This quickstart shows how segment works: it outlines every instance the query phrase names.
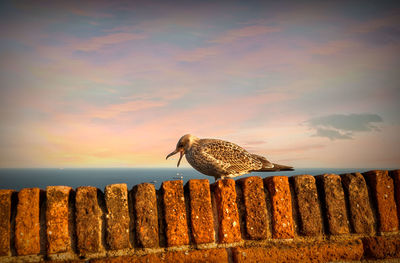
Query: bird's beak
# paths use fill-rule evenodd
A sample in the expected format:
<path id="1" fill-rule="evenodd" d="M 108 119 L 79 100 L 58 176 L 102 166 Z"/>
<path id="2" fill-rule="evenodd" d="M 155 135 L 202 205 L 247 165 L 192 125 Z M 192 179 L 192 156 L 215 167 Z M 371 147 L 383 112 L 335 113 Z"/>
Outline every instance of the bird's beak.
<path id="1" fill-rule="evenodd" d="M 179 160 L 177 164 L 177 167 L 179 167 L 181 160 L 184 154 L 184 150 L 182 149 L 176 149 L 176 150 L 167 155 L 166 159 L 167 159 L 171 156 L 176 154 L 176 153 L 180 152 L 180 156 Z"/>

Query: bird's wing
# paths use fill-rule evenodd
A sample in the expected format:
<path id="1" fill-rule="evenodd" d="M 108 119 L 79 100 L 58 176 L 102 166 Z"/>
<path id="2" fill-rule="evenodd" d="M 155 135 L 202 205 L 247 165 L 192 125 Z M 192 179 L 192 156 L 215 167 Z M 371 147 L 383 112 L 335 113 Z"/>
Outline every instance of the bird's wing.
<path id="1" fill-rule="evenodd" d="M 203 157 L 214 163 L 218 168 L 222 170 L 228 174 L 235 174 L 252 170 L 256 170 L 262 168 L 262 162 L 255 158 L 243 148 L 233 143 L 221 140 L 205 139 L 201 145 L 201 153 Z"/>

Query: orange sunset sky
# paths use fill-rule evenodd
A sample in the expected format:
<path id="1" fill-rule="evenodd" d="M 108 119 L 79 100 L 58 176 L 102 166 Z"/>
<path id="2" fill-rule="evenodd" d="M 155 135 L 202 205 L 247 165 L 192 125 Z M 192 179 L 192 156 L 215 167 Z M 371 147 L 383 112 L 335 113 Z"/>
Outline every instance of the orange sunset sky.
<path id="1" fill-rule="evenodd" d="M 174 149 L 179 138 L 187 132 L 202 138 L 220 138 L 234 142 L 275 162 L 297 167 L 380 168 L 400 168 L 400 4 L 396 1 L 112 1 L 95 1 L 3 1 L 0 5 L 1 56 L 0 101 L 0 167 L 176 167 L 176 157 L 165 161 L 166 155 Z"/>

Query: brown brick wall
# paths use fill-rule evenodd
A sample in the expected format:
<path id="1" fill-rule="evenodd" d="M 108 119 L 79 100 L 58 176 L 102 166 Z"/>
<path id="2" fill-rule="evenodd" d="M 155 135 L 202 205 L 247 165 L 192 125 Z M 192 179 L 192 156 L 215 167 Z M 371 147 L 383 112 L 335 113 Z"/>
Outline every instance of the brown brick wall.
<path id="1" fill-rule="evenodd" d="M 271 236 L 268 225 L 269 225 L 269 220 L 267 212 L 266 198 L 264 190 L 263 180 L 259 177 L 253 176 L 238 180 L 242 187 L 243 196 L 245 211 L 245 219 L 246 233 L 250 239 L 259 240 L 265 239 Z"/>
<path id="2" fill-rule="evenodd" d="M 190 180 L 187 185 L 189 191 L 190 201 L 190 210 L 191 230 L 193 238 L 195 244 L 211 243 L 215 241 L 215 236 L 213 216 L 210 188 L 209 181 L 205 179 L 200 180 Z"/>
<path id="3" fill-rule="evenodd" d="M 40 189 L 36 188 L 32 188 L 28 189 L 22 189 L 18 194 L 18 199 L 17 212 L 15 220 L 15 247 L 18 255 L 31 255 L 40 253 Z"/>
<path id="4" fill-rule="evenodd" d="M 370 201 L 370 197 L 364 177 L 359 173 L 352 174 L 347 174 L 341 175 L 342 183 L 349 202 L 350 220 L 352 226 L 355 233 L 362 234 L 373 234 L 375 231 L 375 226 L 376 222 L 373 215 L 372 210 L 372 205 Z"/>
<path id="5" fill-rule="evenodd" d="M 218 215 L 219 235 L 219 241 L 222 243 L 230 243 L 237 242 L 241 240 L 241 235 L 239 217 L 239 213 L 236 201 L 236 197 L 235 182 L 233 179 L 223 179 L 225 180 L 220 180 L 213 184 L 214 187 L 215 197 Z"/>
<path id="6" fill-rule="evenodd" d="M 91 253 L 97 253 L 103 250 L 102 233 L 103 228 L 102 219 L 102 211 L 99 205 L 98 194 L 98 188 L 87 186 L 89 187 L 78 187 L 76 193 L 76 216 L 75 214 L 76 224 L 77 246 L 79 253 L 83 256 L 87 255 Z"/>
<path id="7" fill-rule="evenodd" d="M 72 227 L 69 222 L 69 199 L 72 188 L 65 186 L 48 186 L 46 189 L 46 196 L 47 200 L 46 205 L 46 235 L 48 244 L 47 247 L 47 252 L 51 254 L 64 252 L 71 251 L 72 247 L 71 248 L 70 228 Z"/>
<path id="8" fill-rule="evenodd" d="M 130 224 L 130 220 L 128 202 L 128 193 L 126 184 L 115 184 L 106 186 L 105 191 L 106 216 L 105 214 L 106 222 L 106 238 L 108 247 L 113 250 L 127 249 L 131 247 L 130 242 L 129 228 Z"/>
<path id="9" fill-rule="evenodd" d="M 375 202 L 377 211 L 377 216 L 379 223 L 379 230 L 382 232 L 393 232 L 398 230 L 398 224 L 399 224 L 397 212 L 397 206 L 395 201 L 394 190 L 394 186 L 393 179 L 388 175 L 388 171 L 375 170 L 367 172 L 364 174 L 372 190 L 374 202 Z"/>
<path id="10" fill-rule="evenodd" d="M 10 256 L 11 254 L 11 249 L 10 245 L 11 237 L 11 217 L 12 195 L 14 191 L 12 190 L 0 190 L 0 256 Z"/>
<path id="11" fill-rule="evenodd" d="M 322 220 L 315 178 L 310 175 L 299 175 L 293 177 L 294 186 L 298 209 L 299 209 L 300 220 L 301 230 L 302 234 L 308 236 L 318 236 L 322 234 L 323 229 Z"/>
<path id="12" fill-rule="evenodd" d="M 268 190 L 271 197 L 272 209 L 272 215 L 273 237 L 280 239 L 289 239 L 294 237 L 294 226 L 292 208 L 292 202 L 291 197 L 288 177 L 284 176 L 272 176 L 264 179 Z"/>
<path id="13" fill-rule="evenodd" d="M 165 222 L 166 233 L 167 241 L 168 246 L 188 245 L 189 243 L 188 227 L 187 222 L 186 210 L 183 183 L 180 179 L 176 181 L 169 181 L 163 182 L 162 186 L 163 194 L 163 199 Z"/>
<path id="14" fill-rule="evenodd" d="M 278 246 L 274 245 L 265 247 L 249 247 L 245 248 L 241 247 L 235 247 L 233 250 L 233 257 L 235 262 L 285 262 L 289 263 L 306 262 L 345 262 L 359 260 L 363 257 L 363 243 L 359 240 L 354 241 L 340 242 L 322 242 L 304 243 L 300 245 L 289 244 Z"/>
<path id="15" fill-rule="evenodd" d="M 329 232 L 333 235 L 346 234 L 350 232 L 349 225 L 348 214 L 347 216 L 345 196 L 341 181 L 340 175 L 330 174 L 326 174 L 319 177 L 319 180 L 321 180 L 323 193 L 324 203 L 328 224 Z"/>
<path id="16" fill-rule="evenodd" d="M 41 261 L 108 262 L 324 262 L 390 259 L 400 259 L 399 205 L 399 170 L 389 172 L 377 171 L 340 175 L 327 174 L 318 176 L 302 175 L 290 177 L 276 176 L 263 178 L 256 176 L 244 177 L 236 181 L 232 179 L 219 180 L 211 185 L 207 179 L 191 180 L 184 186 L 182 181 L 164 181 L 158 195 L 153 184 L 145 183 L 135 186 L 129 191 L 126 184 L 107 185 L 103 192 L 94 187 L 79 187 L 75 190 L 66 186 L 48 186 L 45 191 L 35 188 L 23 189 L 18 192 L 11 190 L 0 190 L 0 262 L 37 262 Z"/>
<path id="17" fill-rule="evenodd" d="M 159 243 L 159 236 L 158 215 L 157 206 L 156 191 L 154 185 L 149 183 L 144 183 L 138 185 L 133 188 L 134 202 L 134 209 L 136 229 L 136 233 L 137 241 L 140 247 L 149 248 L 158 247 Z"/>
<path id="18" fill-rule="evenodd" d="M 400 221 L 400 170 L 394 170 L 390 172 L 390 176 L 391 176 L 394 182 L 395 189 L 395 196 L 397 208 L 399 223 Z"/>

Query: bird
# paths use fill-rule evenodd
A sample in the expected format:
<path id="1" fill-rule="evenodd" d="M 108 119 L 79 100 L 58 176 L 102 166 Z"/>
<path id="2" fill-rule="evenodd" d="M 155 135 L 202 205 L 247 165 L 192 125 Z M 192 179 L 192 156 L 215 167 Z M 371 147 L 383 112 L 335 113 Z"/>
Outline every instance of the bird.
<path id="1" fill-rule="evenodd" d="M 262 156 L 250 153 L 238 145 L 234 143 L 218 139 L 200 139 L 195 136 L 190 134 L 186 134 L 179 139 L 175 150 L 166 156 L 166 159 L 180 152 L 180 156 L 177 165 L 179 167 L 182 157 L 185 155 L 188 162 L 194 169 L 205 175 L 214 177 L 216 182 L 219 179 L 231 178 L 254 172 L 287 171 L 294 171 L 293 167 L 289 166 L 272 163 Z"/>

